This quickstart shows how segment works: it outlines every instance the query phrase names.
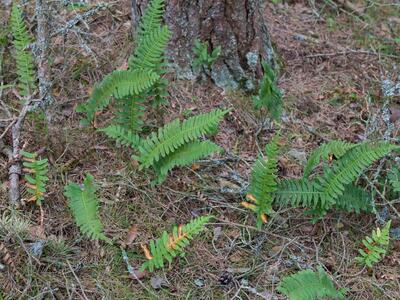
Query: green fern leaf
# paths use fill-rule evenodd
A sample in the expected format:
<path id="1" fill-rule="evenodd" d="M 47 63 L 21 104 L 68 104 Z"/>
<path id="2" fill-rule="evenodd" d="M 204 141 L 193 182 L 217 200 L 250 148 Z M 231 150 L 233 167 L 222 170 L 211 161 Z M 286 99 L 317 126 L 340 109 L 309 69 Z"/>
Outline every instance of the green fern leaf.
<path id="1" fill-rule="evenodd" d="M 324 168 L 324 174 L 311 181 L 307 179 L 297 180 L 286 180 L 281 183 L 276 194 L 276 199 L 285 204 L 290 204 L 294 206 L 300 206 L 312 208 L 314 212 L 320 215 L 324 214 L 337 203 L 339 207 L 350 209 L 350 207 L 357 211 L 357 205 L 362 205 L 359 203 L 345 204 L 341 198 L 346 192 L 346 187 L 350 185 L 360 174 L 363 170 L 379 159 L 385 156 L 392 151 L 400 147 L 385 142 L 375 142 L 377 143 L 366 142 L 353 147 L 337 160 L 333 164 L 331 168 Z M 369 212 L 372 206 L 365 204 L 364 210 Z M 354 199 L 353 195 L 349 195 L 350 199 Z"/>
<path id="2" fill-rule="evenodd" d="M 389 236 L 391 224 L 391 220 L 386 223 L 386 224 L 382 229 L 378 228 L 372 232 L 372 237 L 367 236 L 362 242 L 365 249 L 358 249 L 360 256 L 356 257 L 356 261 L 369 267 L 372 268 L 374 264 L 378 263 L 386 254 L 389 243 Z"/>
<path id="3" fill-rule="evenodd" d="M 140 154 L 139 161 L 141 164 L 140 169 L 147 168 L 153 165 L 163 158 L 165 158 L 186 143 L 196 140 L 203 135 L 214 131 L 219 122 L 228 111 L 226 110 L 221 110 L 217 109 L 209 113 L 198 115 L 182 122 L 178 119 L 177 119 L 161 128 L 159 128 L 158 133 L 153 133 L 145 140 L 141 144 L 139 148 Z"/>
<path id="4" fill-rule="evenodd" d="M 316 189 L 314 182 L 308 180 L 300 179 L 293 180 L 283 180 L 278 186 L 276 196 L 276 200 L 283 204 L 287 205 L 290 204 L 291 206 L 298 207 L 300 206 L 310 208 L 314 208 L 318 207 L 323 195 L 320 191 Z M 333 205 L 335 201 L 331 201 L 331 205 Z"/>
<path id="5" fill-rule="evenodd" d="M 174 167 L 190 165 L 192 163 L 211 154 L 217 152 L 219 152 L 223 149 L 210 141 L 195 141 L 186 144 L 180 147 L 175 151 L 162 159 L 155 164 L 154 168 L 158 176 L 157 181 L 157 185 L 163 182 L 168 174 Z"/>
<path id="6" fill-rule="evenodd" d="M 160 76 L 149 70 L 117 70 L 106 76 L 100 83 L 96 84 L 90 98 L 87 103 L 78 106 L 77 111 L 78 112 L 86 113 L 86 118 L 80 122 L 84 125 L 88 125 L 92 120 L 96 111 L 100 111 L 108 105 L 111 97 L 115 97 L 117 99 L 126 99 L 131 96 L 138 95 L 151 87 L 159 78 Z"/>
<path id="7" fill-rule="evenodd" d="M 304 169 L 304 174 L 303 176 L 305 179 L 308 178 L 314 168 L 319 164 L 320 160 L 327 161 L 332 153 L 336 159 L 338 159 L 343 156 L 346 152 L 356 146 L 358 145 L 346 142 L 334 140 L 328 143 L 322 145 L 312 152 L 310 156 Z"/>
<path id="8" fill-rule="evenodd" d="M 280 118 L 281 113 L 282 109 L 282 93 L 276 84 L 276 78 L 274 72 L 271 68 L 266 62 L 261 62 L 264 70 L 264 75 L 262 79 L 259 95 L 253 98 L 255 108 L 258 110 L 263 107 L 267 108 L 268 112 L 272 118 L 276 120 Z"/>
<path id="9" fill-rule="evenodd" d="M 156 269 L 163 268 L 166 260 L 170 263 L 176 256 L 184 254 L 184 248 L 189 244 L 191 240 L 203 230 L 205 225 L 213 216 L 203 216 L 195 219 L 183 226 L 174 227 L 171 235 L 164 231 L 161 237 L 154 242 L 153 239 L 150 243 L 150 251 L 148 251 L 146 247 L 142 246 L 144 249 L 148 260 L 141 265 L 141 271 L 148 270 L 152 272 Z"/>
<path id="10" fill-rule="evenodd" d="M 345 192 L 345 186 L 351 183 L 359 176 L 361 172 L 373 163 L 399 147 L 385 142 L 365 142 L 351 149 L 343 156 L 338 160 L 336 160 L 331 168 L 326 168 L 323 176 L 319 176 L 316 180 L 317 187 L 323 194 L 324 196 L 322 200 L 329 198 L 335 200 Z M 321 203 L 322 209 L 328 208 L 329 201 L 326 203 Z"/>
<path id="11" fill-rule="evenodd" d="M 299 272 L 295 274 L 284 278 L 277 289 L 279 292 L 284 294 L 292 300 L 310 300 L 327 299 L 325 298 L 333 299 L 337 299 L 341 300 L 345 298 L 341 291 L 337 291 L 332 281 L 324 270 L 320 267 L 318 267 L 318 272 L 314 272 L 310 270 L 304 270 Z"/>
<path id="12" fill-rule="evenodd" d="M 141 39 L 149 33 L 158 28 L 161 27 L 161 23 L 162 23 L 165 5 L 164 0 L 151 0 L 146 9 L 145 12 L 141 18 L 138 30 L 138 34 L 139 42 L 140 44 Z"/>
<path id="13" fill-rule="evenodd" d="M 164 58 L 164 54 L 166 46 L 171 36 L 171 33 L 167 26 L 156 28 L 142 37 L 138 46 L 135 50 L 133 55 L 130 58 L 128 64 L 130 69 L 134 70 L 137 69 L 142 69 L 159 70 L 163 63 Z"/>
<path id="14" fill-rule="evenodd" d="M 362 189 L 351 184 L 346 186 L 343 195 L 336 199 L 335 207 L 341 210 L 348 212 L 352 212 L 359 213 L 363 211 L 367 213 L 371 213 L 375 211 L 374 210 L 373 200 L 370 194 Z"/>
<path id="15" fill-rule="evenodd" d="M 120 144 L 124 146 L 128 146 L 132 148 L 137 148 L 140 144 L 140 137 L 132 132 L 120 126 L 116 125 L 111 125 L 105 128 L 99 129 L 98 130 L 98 131 L 102 132 L 108 136 L 109 137 L 115 140 Z"/>
<path id="16" fill-rule="evenodd" d="M 249 190 L 249 194 L 247 198 L 254 202 L 254 204 L 250 204 L 246 202 L 242 204 L 251 208 L 255 206 L 253 210 L 257 213 L 257 227 L 261 228 L 262 224 L 266 219 L 266 215 L 270 214 L 274 197 L 273 196 L 277 189 L 278 155 L 278 136 L 275 136 L 272 140 L 266 147 L 266 151 L 267 159 L 259 158 L 253 166 Z"/>
<path id="17" fill-rule="evenodd" d="M 145 113 L 145 108 L 143 104 L 145 100 L 142 95 L 137 95 L 130 97 L 116 100 L 116 104 L 117 110 L 115 122 L 122 127 L 131 132 L 137 133 L 142 130 L 144 113 Z"/>
<path id="18" fill-rule="evenodd" d="M 99 202 L 96 196 L 96 188 L 93 182 L 94 180 L 93 175 L 87 174 L 84 180 L 82 189 L 77 183 L 69 183 L 64 190 L 64 194 L 68 199 L 68 204 L 74 217 L 76 223 L 83 234 L 93 240 L 102 240 L 108 243 L 112 241 L 103 234 L 103 226 L 98 216 Z"/>
<path id="19" fill-rule="evenodd" d="M 27 184 L 26 183 L 28 193 L 31 194 L 31 198 L 26 202 L 35 201 L 37 205 L 41 205 L 45 195 L 46 191 L 46 184 L 49 180 L 47 175 L 48 171 L 48 159 L 37 160 L 37 153 L 31 153 L 23 151 L 19 151 L 23 158 L 24 173 L 25 171 L 24 179 L 26 180 Z"/>
<path id="20" fill-rule="evenodd" d="M 10 20 L 11 30 L 13 37 L 13 44 L 15 49 L 16 67 L 18 78 L 19 83 L 18 84 L 19 92 L 21 96 L 26 97 L 32 95 L 36 88 L 35 80 L 36 81 L 34 68 L 33 58 L 32 54 L 28 48 L 31 43 L 31 41 L 22 15 L 22 11 L 15 2 L 12 8 Z"/>
<path id="21" fill-rule="evenodd" d="M 400 170 L 397 168 L 395 168 L 391 170 L 388 175 L 389 181 L 393 189 L 393 191 L 399 193 L 400 191 Z"/>

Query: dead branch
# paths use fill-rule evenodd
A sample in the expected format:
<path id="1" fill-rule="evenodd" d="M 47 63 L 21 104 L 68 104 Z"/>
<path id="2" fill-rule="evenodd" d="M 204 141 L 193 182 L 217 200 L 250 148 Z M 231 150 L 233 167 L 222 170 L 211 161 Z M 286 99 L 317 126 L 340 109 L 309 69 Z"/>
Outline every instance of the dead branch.
<path id="1" fill-rule="evenodd" d="M 64 27 L 57 30 L 51 34 L 51 38 L 52 37 L 56 36 L 60 34 L 62 35 L 66 35 L 73 27 L 75 27 L 78 23 L 83 22 L 88 18 L 96 14 L 98 11 L 106 9 L 109 5 L 102 3 L 100 3 L 89 10 L 81 14 L 77 14 L 74 18 L 67 22 L 65 26 Z"/>
<path id="2" fill-rule="evenodd" d="M 37 69 L 37 75 L 39 82 L 39 96 L 41 100 L 38 104 L 42 107 L 45 107 L 51 104 L 53 100 L 51 93 L 51 87 L 50 72 L 48 64 L 49 34 L 49 4 L 47 0 L 36 0 L 35 12 L 36 16 L 37 24 L 37 37 L 34 49 L 34 54 L 36 59 Z"/>
<path id="3" fill-rule="evenodd" d="M 20 140 L 21 129 L 26 115 L 29 111 L 31 106 L 32 100 L 29 100 L 23 107 L 15 123 L 11 128 L 12 140 L 12 148 L 11 165 L 9 169 L 9 197 L 11 205 L 15 205 L 18 203 L 20 196 L 19 185 L 19 181 L 21 173 L 21 167 L 19 162 Z"/>

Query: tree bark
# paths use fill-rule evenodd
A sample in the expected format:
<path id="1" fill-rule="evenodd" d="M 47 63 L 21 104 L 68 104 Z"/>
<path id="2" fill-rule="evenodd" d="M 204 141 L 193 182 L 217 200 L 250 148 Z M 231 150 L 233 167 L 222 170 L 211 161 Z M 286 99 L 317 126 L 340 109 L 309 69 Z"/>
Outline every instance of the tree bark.
<path id="1" fill-rule="evenodd" d="M 211 76 L 215 84 L 225 89 L 242 89 L 248 91 L 253 91 L 262 75 L 261 61 L 265 59 L 273 68 L 275 64 L 274 54 L 267 28 L 267 24 L 262 13 L 263 9 L 262 0 L 168 0 L 166 4 L 165 21 L 173 33 L 167 54 L 179 78 L 194 79 L 197 75 L 191 66 L 193 61 L 193 47 L 196 39 L 209 42 L 211 50 L 219 46 L 223 47 L 221 57 L 213 65 L 211 69 Z M 132 0 L 132 22 L 134 32 L 137 27 L 140 18 L 149 0 Z"/>

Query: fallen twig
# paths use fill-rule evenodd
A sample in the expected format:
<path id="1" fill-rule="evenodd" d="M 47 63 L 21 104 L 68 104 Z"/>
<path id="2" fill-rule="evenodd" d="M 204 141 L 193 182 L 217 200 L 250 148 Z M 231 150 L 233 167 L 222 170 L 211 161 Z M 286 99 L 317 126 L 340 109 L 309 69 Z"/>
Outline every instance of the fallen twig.
<path id="1" fill-rule="evenodd" d="M 60 34 L 65 35 L 74 27 L 80 22 L 82 22 L 86 19 L 94 15 L 99 11 L 107 8 L 108 6 L 107 4 L 101 3 L 81 14 L 77 14 L 72 20 L 68 21 L 64 27 L 57 30 L 51 34 L 51 38 L 52 37 L 56 36 Z"/>
<path id="2" fill-rule="evenodd" d="M 39 82 L 39 96 L 41 100 L 38 105 L 45 107 L 51 104 L 53 100 L 51 93 L 51 87 L 50 72 L 48 64 L 48 59 L 49 37 L 50 39 L 48 26 L 49 14 L 48 16 L 49 9 L 47 0 L 36 0 L 35 12 L 36 16 L 37 24 L 37 37 L 34 49 L 33 50 L 36 59 L 37 69 L 37 75 Z"/>
<path id="3" fill-rule="evenodd" d="M 12 140 L 12 148 L 11 165 L 9 169 L 9 196 L 11 205 L 16 205 L 19 200 L 20 196 L 19 187 L 19 180 L 21 173 L 21 167 L 19 162 L 20 140 L 21 129 L 26 115 L 29 112 L 32 101 L 31 99 L 24 105 L 16 121 L 11 128 Z"/>

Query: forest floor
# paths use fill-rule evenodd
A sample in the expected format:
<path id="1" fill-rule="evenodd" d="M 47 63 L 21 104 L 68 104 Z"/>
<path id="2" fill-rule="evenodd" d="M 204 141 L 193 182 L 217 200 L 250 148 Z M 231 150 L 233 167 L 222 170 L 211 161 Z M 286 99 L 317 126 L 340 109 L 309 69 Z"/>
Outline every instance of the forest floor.
<path id="1" fill-rule="evenodd" d="M 333 4 L 346 1 L 310 1 L 295 1 L 284 4 L 267 3 L 265 10 L 270 32 L 280 65 L 279 86 L 284 93 L 284 112 L 281 125 L 267 126 L 260 114 L 251 109 L 251 97 L 234 93 L 226 93 L 212 85 L 178 80 L 171 76 L 169 106 L 162 107 L 150 127 L 156 127 L 177 117 L 188 116 L 220 107 L 233 109 L 221 124 L 216 140 L 227 152 L 192 166 L 175 170 L 161 186 L 151 188 L 148 174 L 139 171 L 128 149 L 116 147 L 114 143 L 93 129 L 79 125 L 80 115 L 75 112 L 76 106 L 86 100 L 94 84 L 111 71 L 125 65 L 133 47 L 130 31 L 130 11 L 128 1 L 117 1 L 77 25 L 64 37 L 58 36 L 53 39 L 51 54 L 54 103 L 45 114 L 28 114 L 21 139 L 29 152 L 43 149 L 50 162 L 50 179 L 41 212 L 36 205 L 25 205 L 18 210 L 20 223 L 27 222 L 28 233 L 23 236 L 0 235 L 2 244 L 8 249 L 21 276 L 0 271 L 0 279 L 13 281 L 13 289 L 1 291 L 6 299 L 285 299 L 275 291 L 281 277 L 303 269 L 323 265 L 337 286 L 348 289 L 347 299 L 400 299 L 400 242 L 393 239 L 387 256 L 371 272 L 355 262 L 360 241 L 378 225 L 376 215 L 331 212 L 322 220 L 313 225 L 302 209 L 278 208 L 261 231 L 256 229 L 254 216 L 240 205 L 253 162 L 278 128 L 281 132 L 280 176 L 290 178 L 300 177 L 306 156 L 322 142 L 337 139 L 358 142 L 365 138 L 369 121 L 375 116 L 379 117 L 384 100 L 381 87 L 383 78 L 399 82 L 400 42 L 400 4 L 357 1 L 357 5 L 343 6 Z M 130 277 L 119 246 L 125 243 L 131 266 L 138 267 L 144 261 L 140 245 L 160 236 L 164 230 L 170 231 L 174 224 L 182 224 L 205 212 L 217 216 L 204 232 L 187 249 L 187 254 L 163 270 L 148 275 L 138 281 Z M 73 220 L 62 189 L 68 181 L 81 182 L 85 173 L 92 173 L 99 187 L 100 213 L 106 235 L 113 239 L 115 245 L 92 242 L 81 235 Z M 7 191 L 8 170 L 7 158 L 0 156 L 0 179 L 4 183 L 0 193 L 0 211 L 3 217 L 10 213 Z M 4 82 L 14 79 L 10 53 L 5 52 Z M 378 211 L 386 210 L 395 228 L 400 226 L 400 219 L 385 203 L 378 201 Z M 81 11 L 66 11 L 53 17 L 60 27 Z M 3 101 L 13 100 L 12 90 L 3 92 Z M 98 122 L 104 122 L 111 118 L 111 112 L 105 111 Z M 132 236 L 132 227 L 137 235 L 133 242 L 125 242 Z M 383 126 L 375 134 L 380 135 L 386 130 Z M 31 247 L 40 248 L 35 257 Z M 27 6 L 28 15 L 33 13 L 33 7 Z M 395 105 L 399 97 L 389 100 Z"/>

